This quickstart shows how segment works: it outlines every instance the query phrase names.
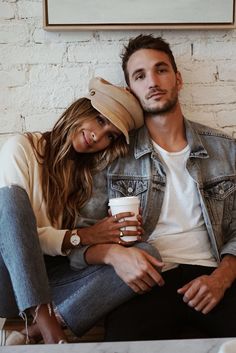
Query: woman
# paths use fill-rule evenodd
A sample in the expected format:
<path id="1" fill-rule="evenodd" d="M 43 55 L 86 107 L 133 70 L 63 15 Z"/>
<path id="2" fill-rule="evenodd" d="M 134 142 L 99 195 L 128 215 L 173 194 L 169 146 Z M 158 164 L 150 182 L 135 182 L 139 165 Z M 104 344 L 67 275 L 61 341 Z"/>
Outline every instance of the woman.
<path id="1" fill-rule="evenodd" d="M 61 291 L 55 290 L 58 281 L 52 274 L 57 263 L 56 259 L 68 255 L 72 249 L 78 248 L 82 245 L 89 245 L 101 243 L 123 243 L 120 237 L 120 228 L 130 225 L 139 225 L 139 221 L 124 221 L 118 224 L 117 220 L 130 216 L 130 213 L 121 214 L 116 217 L 108 217 L 92 226 L 94 237 L 85 229 L 76 230 L 76 225 L 82 208 L 93 194 L 92 177 L 98 171 L 103 169 L 117 157 L 125 154 L 127 146 L 129 130 L 140 127 L 143 123 L 142 111 L 135 97 L 125 89 L 115 86 L 100 78 L 95 78 L 90 81 L 88 97 L 82 98 L 73 103 L 62 115 L 50 132 L 40 133 L 28 133 L 12 137 L 3 147 L 0 153 L 0 274 L 1 281 L 0 302 L 0 317 L 11 317 L 20 314 L 26 321 L 26 328 L 22 333 L 1 331 L 2 343 L 7 345 L 23 343 L 25 335 L 28 340 L 32 337 L 41 336 L 45 343 L 66 343 L 66 337 L 55 315 L 53 305 L 55 293 L 60 294 L 64 300 L 72 295 L 70 287 L 65 286 Z M 27 327 L 27 313 L 32 315 L 36 325 Z M 68 279 L 66 273 L 59 275 L 64 278 L 66 283 L 71 281 L 71 271 Z M 138 233 L 133 231 L 126 231 L 126 235 L 133 235 Z M 53 279 L 49 285 L 48 276 Z"/>

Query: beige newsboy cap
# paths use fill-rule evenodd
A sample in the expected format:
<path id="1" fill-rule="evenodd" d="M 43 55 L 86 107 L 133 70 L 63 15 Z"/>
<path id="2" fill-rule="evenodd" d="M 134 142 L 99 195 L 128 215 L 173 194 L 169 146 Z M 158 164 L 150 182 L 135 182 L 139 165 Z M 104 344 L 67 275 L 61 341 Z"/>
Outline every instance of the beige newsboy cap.
<path id="1" fill-rule="evenodd" d="M 126 141 L 129 144 L 129 136 L 128 132 L 133 129 L 136 129 L 142 126 L 144 122 L 143 117 L 143 112 L 141 107 L 138 101 L 133 94 L 126 89 L 121 87 L 116 86 L 112 84 L 100 77 L 95 77 L 90 80 L 89 85 L 89 93 L 86 97 L 91 101 L 92 106 L 108 119 L 112 123 L 125 135 Z"/>

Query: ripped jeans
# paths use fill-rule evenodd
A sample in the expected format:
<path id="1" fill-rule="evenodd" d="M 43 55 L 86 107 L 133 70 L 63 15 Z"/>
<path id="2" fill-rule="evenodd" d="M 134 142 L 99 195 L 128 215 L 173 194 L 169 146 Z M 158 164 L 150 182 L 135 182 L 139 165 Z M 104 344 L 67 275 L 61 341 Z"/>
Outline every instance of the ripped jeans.
<path id="1" fill-rule="evenodd" d="M 46 303 L 53 302 L 62 318 L 68 326 L 76 335 L 80 336 L 113 309 L 136 295 L 117 275 L 112 267 L 107 265 L 91 265 L 82 270 L 76 271 L 71 268 L 67 257 L 59 256 L 43 256 L 40 247 L 38 238 L 35 217 L 27 193 L 21 188 L 17 186 L 0 188 L 0 277 L 1 281 L 0 300 L 0 316 L 5 317 L 15 316 L 31 307 Z M 145 242 L 137 245 L 159 259 L 159 255 L 155 248 Z"/>
<path id="2" fill-rule="evenodd" d="M 0 316 L 5 317 L 14 317 L 28 308 L 36 306 L 41 303 L 46 303 L 50 302 L 50 290 L 44 261 L 38 237 L 35 217 L 27 194 L 25 190 L 18 186 L 0 188 L 0 281 L 1 285 L 0 296 Z"/>

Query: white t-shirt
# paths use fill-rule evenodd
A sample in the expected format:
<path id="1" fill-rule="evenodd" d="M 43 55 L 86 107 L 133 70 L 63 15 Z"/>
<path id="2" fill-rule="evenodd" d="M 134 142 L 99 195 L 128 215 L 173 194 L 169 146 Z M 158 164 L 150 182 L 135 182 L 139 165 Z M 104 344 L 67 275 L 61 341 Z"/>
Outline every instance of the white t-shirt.
<path id="1" fill-rule="evenodd" d="M 212 254 L 211 248 L 201 209 L 196 183 L 191 177 L 186 168 L 186 163 L 190 153 L 190 147 L 187 145 L 182 151 L 176 152 L 167 152 L 153 141 L 154 148 L 161 157 L 165 167 L 167 181 L 162 208 L 158 222 L 148 241 L 158 249 L 165 264 L 163 271 L 175 267 L 179 264 L 189 264 L 215 267 L 217 264 L 215 259 Z"/>
<path id="2" fill-rule="evenodd" d="M 53 256 L 58 255 L 65 255 L 60 251 L 66 230 L 60 230 L 61 226 L 61 220 L 58 220 L 56 227 L 52 227 L 51 223 L 48 218 L 46 211 L 46 206 L 43 197 L 41 183 L 41 175 L 42 169 L 35 156 L 31 145 L 28 139 L 23 135 L 17 135 L 12 137 L 5 143 L 0 151 L 0 166 L 4 166 L 0 168 L 0 187 L 15 185 L 22 187 L 27 193 L 36 218 L 38 234 L 40 243 L 43 253 Z M 41 136 L 41 134 L 33 134 L 35 143 Z"/>

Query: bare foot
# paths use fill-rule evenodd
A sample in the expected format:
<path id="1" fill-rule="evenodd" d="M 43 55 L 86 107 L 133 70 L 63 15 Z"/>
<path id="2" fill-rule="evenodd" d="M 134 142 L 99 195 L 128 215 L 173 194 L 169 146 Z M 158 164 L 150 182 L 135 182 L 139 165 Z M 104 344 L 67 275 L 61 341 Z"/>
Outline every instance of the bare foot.
<path id="1" fill-rule="evenodd" d="M 34 323 L 27 327 L 28 332 L 26 332 L 26 329 L 24 329 L 20 332 L 22 333 L 28 338 L 30 342 L 35 343 L 37 343 L 41 341 L 42 340 L 42 336 L 38 326 L 37 323 Z"/>

